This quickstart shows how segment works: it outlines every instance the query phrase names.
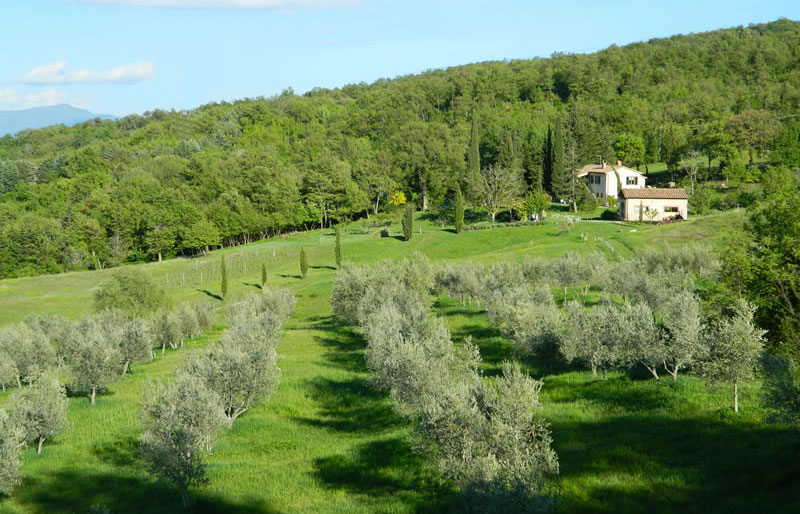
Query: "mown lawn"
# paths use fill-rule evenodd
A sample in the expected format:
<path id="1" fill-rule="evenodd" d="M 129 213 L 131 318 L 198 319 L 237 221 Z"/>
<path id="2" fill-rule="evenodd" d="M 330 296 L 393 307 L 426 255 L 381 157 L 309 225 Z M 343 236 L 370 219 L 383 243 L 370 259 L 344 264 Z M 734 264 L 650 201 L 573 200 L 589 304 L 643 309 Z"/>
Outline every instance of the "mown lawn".
<path id="1" fill-rule="evenodd" d="M 242 416 L 218 443 L 209 459 L 210 485 L 194 493 L 197 512 L 285 513 L 316 512 L 441 512 L 453 501 L 453 493 L 441 485 L 407 444 L 408 423 L 392 412 L 387 398 L 367 387 L 361 339 L 331 316 L 329 296 L 334 278 L 333 231 L 314 231 L 218 252 L 199 259 L 179 259 L 139 266 L 165 285 L 174 302 L 193 301 L 218 293 L 219 285 L 206 277 L 204 284 L 192 283 L 192 272 L 225 254 L 232 274 L 230 290 L 236 295 L 255 290 L 260 271 L 254 262 L 267 261 L 270 285 L 292 288 L 298 299 L 297 313 L 287 326 L 279 351 L 283 379 L 274 397 Z M 580 370 L 544 368 L 528 362 L 530 372 L 544 378 L 543 415 L 550 421 L 562 471 L 552 482 L 559 489 L 562 512 L 795 512 L 800 510 L 800 437 L 781 427 L 764 424 L 756 383 L 744 388 L 740 416 L 729 413 L 729 390 L 708 390 L 696 379 L 684 377 L 676 385 L 612 374 L 603 382 Z M 182 511 L 177 493 L 150 480 L 137 456 L 138 408 L 143 380 L 167 377 L 180 362 L 222 334 L 222 324 L 210 334 L 150 363 L 141 364 L 92 408 L 84 397 L 70 400 L 71 430 L 49 442 L 39 458 L 31 448 L 24 453 L 25 480 L 10 499 L 0 500 L 0 512 L 81 513 L 94 504 L 107 505 L 113 513 L 172 512 Z M 355 224 L 344 238 L 344 258 L 359 263 L 405 256 L 417 250 L 436 260 L 488 262 L 529 256 L 557 257 L 569 250 L 626 256 L 648 245 L 679 244 L 710 239 L 726 227 L 742 222 L 742 213 L 728 213 L 661 227 L 584 221 L 561 233 L 554 224 L 454 233 L 424 222 L 410 243 L 379 237 Z M 29 313 L 54 312 L 76 318 L 91 309 L 92 292 L 111 272 L 101 271 L 0 281 L 0 324 L 17 321 Z M 447 320 L 457 341 L 470 334 L 482 348 L 487 376 L 496 373 L 503 359 L 513 358 L 510 345 L 489 325 L 481 311 L 442 298 L 436 308 Z M 308 251 L 312 268 L 307 280 L 300 279 L 297 257 L 301 244 Z M 401 233 L 395 223 L 391 235 Z"/>

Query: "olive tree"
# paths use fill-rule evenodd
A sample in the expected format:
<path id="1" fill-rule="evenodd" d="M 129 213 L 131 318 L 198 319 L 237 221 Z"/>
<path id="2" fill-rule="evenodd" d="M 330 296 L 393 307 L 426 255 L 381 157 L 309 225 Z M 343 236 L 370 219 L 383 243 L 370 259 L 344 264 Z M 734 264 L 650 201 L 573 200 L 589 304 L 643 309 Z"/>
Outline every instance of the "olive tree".
<path id="1" fill-rule="evenodd" d="M 8 412 L 12 423 L 20 427 L 23 431 L 25 440 L 37 443 L 37 455 L 41 453 L 42 447 L 45 441 L 61 433 L 69 427 L 67 416 L 68 401 L 64 387 L 53 377 L 42 377 L 28 387 L 17 390 L 10 396 L 8 401 L 9 405 Z"/>
<path id="2" fill-rule="evenodd" d="M 610 317 L 606 326 L 617 339 L 616 345 L 620 349 L 622 358 L 628 365 L 641 364 L 651 373 L 655 379 L 659 381 L 658 368 L 664 363 L 664 354 L 660 331 L 656 325 L 654 316 L 650 308 L 644 303 L 631 304 L 626 302 L 620 309 L 610 306 L 608 310 Z"/>
<path id="3" fill-rule="evenodd" d="M 25 317 L 24 323 L 34 330 L 43 334 L 55 351 L 57 359 L 57 364 L 60 368 L 64 363 L 69 350 L 69 346 L 71 339 L 73 323 L 63 316 L 46 314 Z"/>
<path id="4" fill-rule="evenodd" d="M 180 371 L 174 380 L 165 384 L 159 381 L 149 381 L 145 383 L 142 396 L 143 402 L 140 415 L 146 430 L 153 428 L 157 430 L 164 427 L 181 427 L 191 434 L 208 452 L 212 449 L 214 441 L 224 429 L 230 427 L 230 420 L 225 416 L 221 400 L 215 392 L 207 388 L 201 377 L 193 376 Z"/>
<path id="5" fill-rule="evenodd" d="M 666 303 L 662 316 L 663 367 L 672 377 L 673 381 L 677 381 L 678 371 L 694 364 L 703 353 L 702 333 L 704 328 L 701 305 L 696 296 L 689 292 L 681 292 Z"/>
<path id="6" fill-rule="evenodd" d="M 182 348 L 185 338 L 194 338 L 200 335 L 200 327 L 195 310 L 191 306 L 184 304 L 176 311 L 177 319 L 179 320 L 181 336 L 180 345 Z"/>
<path id="7" fill-rule="evenodd" d="M 19 387 L 23 382 L 29 384 L 51 369 L 55 367 L 57 360 L 55 351 L 43 333 L 30 327 L 23 323 L 21 323 L 0 329 L 0 353 L 5 354 L 11 357 L 17 372 L 16 381 Z"/>
<path id="8" fill-rule="evenodd" d="M 122 337 L 120 347 L 123 363 L 123 375 L 127 373 L 133 363 L 147 360 L 152 358 L 152 351 L 155 338 L 153 331 L 152 322 L 146 319 L 136 318 L 124 323 Z"/>
<path id="9" fill-rule="evenodd" d="M 706 357 L 700 367 L 702 375 L 713 382 L 725 382 L 733 384 L 733 398 L 734 412 L 738 412 L 738 387 L 740 382 L 754 378 L 756 364 L 764 349 L 764 337 L 765 331 L 757 327 L 753 321 L 755 307 L 743 299 L 737 299 L 731 308 L 732 312 L 731 316 L 723 318 L 712 324 L 705 333 Z"/>
<path id="10" fill-rule="evenodd" d="M 607 303 L 603 303 L 589 310 L 576 301 L 569 301 L 566 306 L 566 314 L 562 331 L 561 348 L 562 355 L 570 362 L 577 360 L 587 363 L 592 371 L 593 376 L 597 377 L 597 370 L 601 369 L 605 378 L 607 368 L 613 365 L 619 361 L 620 353 L 617 336 L 615 334 L 618 315 L 614 306 Z"/>
<path id="11" fill-rule="evenodd" d="M 164 355 L 167 346 L 173 349 L 177 348 L 181 343 L 183 335 L 181 321 L 177 313 L 173 312 L 163 312 L 155 318 L 153 327 L 155 334 L 155 339 L 161 348 L 161 354 Z"/>
<path id="12" fill-rule="evenodd" d="M 204 332 L 210 329 L 213 325 L 216 319 L 216 307 L 211 301 L 205 300 L 194 304 L 193 306 L 199 326 L 200 332 Z"/>
<path id="13" fill-rule="evenodd" d="M 275 332 L 276 318 L 270 313 L 264 313 L 250 323 L 240 323 L 230 326 L 219 343 L 212 345 L 200 356 L 190 362 L 184 372 L 202 378 L 207 387 L 219 395 L 226 415 L 233 420 L 248 410 L 253 403 L 269 397 L 279 382 L 280 370 L 277 365 L 277 354 L 275 349 L 278 339 Z"/>
<path id="14" fill-rule="evenodd" d="M 21 428 L 17 424 L 12 423 L 5 411 L 0 410 L 0 493 L 7 495 L 11 495 L 15 486 L 19 484 L 22 480 L 22 475 L 20 471 L 21 464 L 19 458 L 20 454 L 25 446 L 25 435 Z"/>
<path id="15" fill-rule="evenodd" d="M 2 391 L 5 391 L 7 387 L 14 385 L 18 385 L 19 372 L 14 361 L 11 356 L 6 353 L 0 353 L 0 387 L 2 387 Z"/>
<path id="16" fill-rule="evenodd" d="M 121 375 L 123 368 L 123 355 L 120 349 L 119 342 L 110 336 L 113 332 L 113 328 L 102 325 L 95 320 L 88 319 L 76 326 L 75 345 L 69 358 L 69 362 L 73 376 L 72 388 L 76 391 L 87 392 L 93 406 L 98 390 L 114 383 Z"/>

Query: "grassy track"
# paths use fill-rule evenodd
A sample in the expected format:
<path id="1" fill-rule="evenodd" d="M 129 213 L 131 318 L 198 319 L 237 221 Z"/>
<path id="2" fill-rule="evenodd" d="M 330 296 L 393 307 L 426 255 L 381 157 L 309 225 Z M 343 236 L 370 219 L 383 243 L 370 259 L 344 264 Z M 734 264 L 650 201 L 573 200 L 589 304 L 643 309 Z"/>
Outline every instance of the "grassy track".
<path id="1" fill-rule="evenodd" d="M 174 278 L 224 253 L 231 263 L 257 253 L 268 261 L 271 286 L 290 287 L 298 297 L 297 314 L 287 326 L 279 351 L 283 380 L 273 399 L 243 415 L 218 443 L 209 460 L 210 486 L 196 492 L 197 512 L 357 512 L 432 512 L 447 504 L 452 494 L 436 485 L 423 461 L 411 452 L 406 439 L 408 425 L 391 411 L 387 398 L 366 386 L 362 341 L 331 316 L 329 299 L 333 278 L 333 231 L 316 231 L 219 252 L 198 260 L 180 259 L 140 266 L 159 280 L 172 278 L 168 292 L 176 303 L 199 299 L 218 292 L 218 284 L 182 285 Z M 727 390 L 707 391 L 697 379 L 683 379 L 677 385 L 633 380 L 615 373 L 606 381 L 593 381 L 587 372 L 562 371 L 546 376 L 543 400 L 561 463 L 561 474 L 554 483 L 561 488 L 563 512 L 711 512 L 798 511 L 800 494 L 790 487 L 800 476 L 797 457 L 800 438 L 780 428 L 763 424 L 756 386 L 744 388 L 742 416 L 729 415 Z M 149 480 L 136 453 L 138 403 L 143 381 L 151 377 L 168 377 L 176 365 L 220 335 L 221 325 L 212 333 L 150 363 L 139 365 L 92 408 L 84 398 L 71 399 L 70 416 L 73 428 L 46 445 L 40 458 L 30 448 L 24 455 L 25 480 L 12 498 L 0 501 L 1 512 L 84 512 L 93 504 L 107 504 L 114 513 L 180 512 L 178 495 Z M 711 237 L 726 226 L 741 222 L 741 214 L 725 214 L 662 227 L 583 222 L 560 234 L 552 225 L 477 231 L 456 235 L 425 223 L 410 244 L 353 230 L 344 237 L 344 257 L 359 264 L 421 252 L 436 260 L 481 261 L 522 258 L 526 255 L 556 257 L 568 251 L 628 254 L 649 244 L 681 244 Z M 92 292 L 111 272 L 101 271 L 0 281 L 0 324 L 16 321 L 31 313 L 50 312 L 76 317 L 90 308 Z M 488 373 L 495 373 L 503 359 L 511 357 L 509 345 L 488 325 L 482 312 L 443 300 L 436 304 L 458 340 L 471 334 L 481 346 Z M 251 264 L 247 274 L 233 272 L 229 288 L 235 295 L 253 291 L 261 270 Z M 306 246 L 312 268 L 307 280 L 299 280 L 298 246 Z M 545 374 L 531 365 L 533 374 Z"/>

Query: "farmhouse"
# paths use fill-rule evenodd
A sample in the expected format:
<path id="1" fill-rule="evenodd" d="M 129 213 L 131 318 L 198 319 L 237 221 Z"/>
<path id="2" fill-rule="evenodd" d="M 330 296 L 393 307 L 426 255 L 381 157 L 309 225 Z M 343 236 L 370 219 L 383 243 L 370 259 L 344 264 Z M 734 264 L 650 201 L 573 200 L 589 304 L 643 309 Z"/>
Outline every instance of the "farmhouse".
<path id="1" fill-rule="evenodd" d="M 688 219 L 688 197 L 684 188 L 642 188 L 634 189 L 622 188 L 619 200 L 620 219 L 634 221 L 638 220 L 649 221 L 660 221 L 670 219 Z"/>
<path id="2" fill-rule="evenodd" d="M 625 166 L 618 160 L 615 165 L 608 165 L 604 159 L 601 164 L 592 164 L 585 166 L 577 172 L 577 177 L 587 177 L 588 185 L 589 189 L 593 195 L 607 205 L 609 197 L 617 197 L 620 188 L 627 188 L 629 189 L 645 187 L 646 177 L 638 171 Z"/>

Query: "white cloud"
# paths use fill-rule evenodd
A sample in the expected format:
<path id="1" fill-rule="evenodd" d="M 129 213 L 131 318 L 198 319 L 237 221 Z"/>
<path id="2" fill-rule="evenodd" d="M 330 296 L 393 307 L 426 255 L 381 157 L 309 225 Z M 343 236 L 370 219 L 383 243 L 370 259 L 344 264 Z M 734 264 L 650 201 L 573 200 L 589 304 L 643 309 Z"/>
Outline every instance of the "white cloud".
<path id="1" fill-rule="evenodd" d="M 273 9 L 296 8 L 331 8 L 352 7 L 362 4 L 361 0 L 76 0 L 85 3 L 146 7 L 169 8 L 228 9 Z"/>
<path id="2" fill-rule="evenodd" d="M 67 94 L 52 88 L 48 88 L 42 91 L 33 93 L 24 93 L 12 88 L 0 89 L 0 110 L 14 110 L 56 105 L 66 103 L 67 99 Z"/>
<path id="3" fill-rule="evenodd" d="M 54 84 L 101 83 L 134 83 L 150 79 L 155 75 L 153 62 L 141 62 L 99 71 L 95 71 L 86 69 L 82 70 L 65 71 L 67 61 L 59 61 L 32 68 L 22 77 L 14 80 L 14 82 L 39 85 Z"/>

